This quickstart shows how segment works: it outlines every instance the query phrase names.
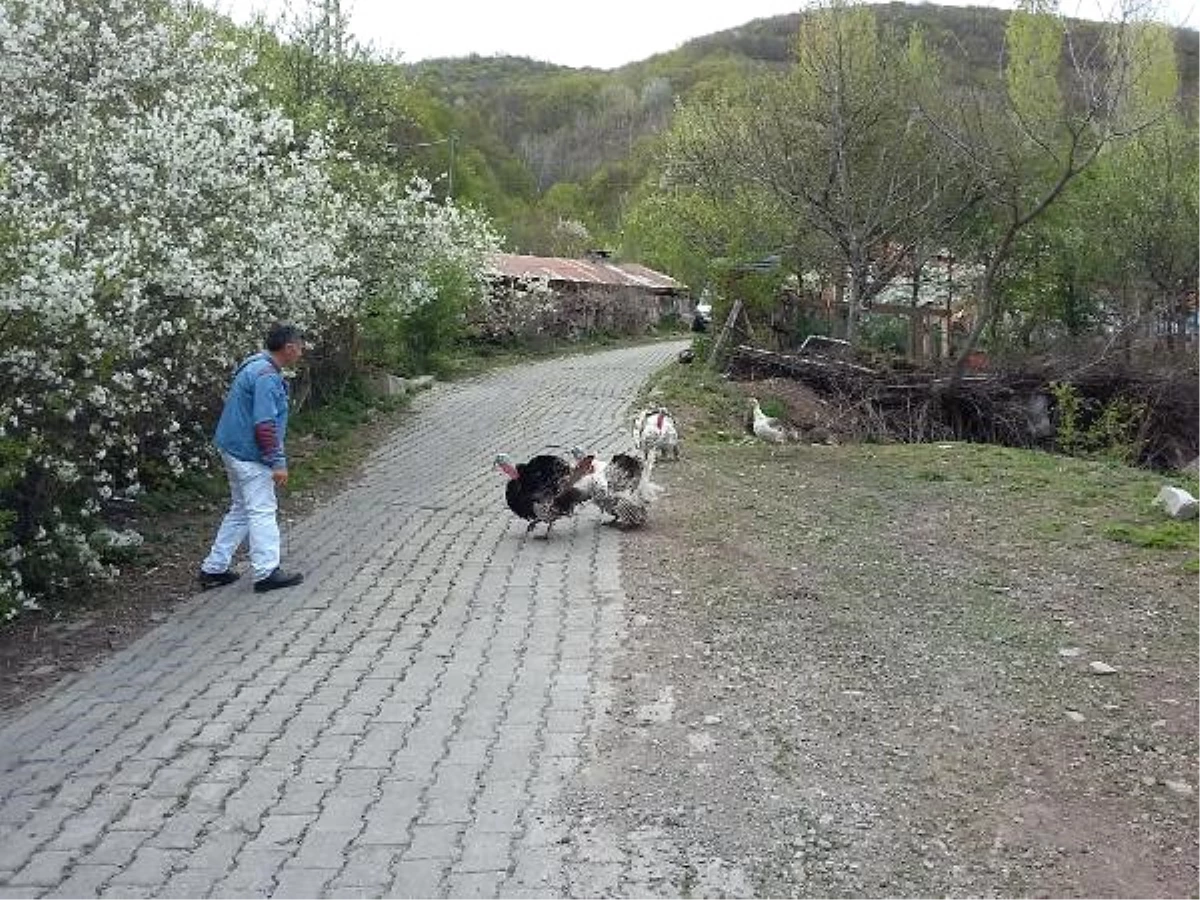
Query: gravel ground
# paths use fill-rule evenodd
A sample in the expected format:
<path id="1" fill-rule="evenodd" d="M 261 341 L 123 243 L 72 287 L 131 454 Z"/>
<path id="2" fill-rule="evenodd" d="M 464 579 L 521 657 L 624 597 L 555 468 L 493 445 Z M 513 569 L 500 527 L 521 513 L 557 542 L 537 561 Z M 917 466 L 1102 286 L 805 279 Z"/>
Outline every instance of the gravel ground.
<path id="1" fill-rule="evenodd" d="M 644 896 L 1197 896 L 1197 582 L 1194 550 L 1148 550 L 1106 538 L 1101 527 L 1123 512 L 1108 480 L 1130 472 L 1093 463 L 962 444 L 920 447 L 686 446 L 682 462 L 660 464 L 655 477 L 669 489 L 648 528 L 624 535 L 623 566 L 628 603 L 625 651 L 613 670 L 616 693 L 574 803 L 580 851 L 608 842 L 647 864 L 644 878 L 621 891 Z M 1097 675 L 1093 662 L 1116 670 Z"/>

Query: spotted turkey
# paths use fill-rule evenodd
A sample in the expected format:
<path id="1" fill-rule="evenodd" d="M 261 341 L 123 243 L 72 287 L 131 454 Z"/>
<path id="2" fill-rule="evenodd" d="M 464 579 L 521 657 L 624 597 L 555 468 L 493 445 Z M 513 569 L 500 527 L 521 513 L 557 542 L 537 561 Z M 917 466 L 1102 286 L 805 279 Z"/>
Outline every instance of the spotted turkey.
<path id="1" fill-rule="evenodd" d="M 623 528 L 635 528 L 643 526 L 647 521 L 649 508 L 662 492 L 662 487 L 650 481 L 650 477 L 657 452 L 651 448 L 645 461 L 628 453 L 616 453 L 608 462 L 591 457 L 576 446 L 572 451 L 578 465 L 590 465 L 590 472 L 580 476 L 575 487 L 587 496 L 603 512 L 613 517 L 608 523 Z"/>
<path id="2" fill-rule="evenodd" d="M 574 466 L 556 455 L 542 454 L 532 457 L 528 462 L 515 464 L 508 455 L 503 453 L 496 456 L 494 463 L 509 479 L 505 491 L 506 503 L 515 515 L 528 521 L 526 535 L 540 522 L 546 524 L 546 533 L 542 536 L 547 538 L 554 522 L 561 518 L 573 515 L 577 506 L 588 499 L 588 494 L 578 487 L 578 481 L 592 471 L 593 456 L 585 455 L 578 457 Z"/>
<path id="3" fill-rule="evenodd" d="M 635 419 L 633 433 L 636 444 L 644 460 L 648 458 L 649 450 L 655 450 L 662 456 L 678 460 L 680 455 L 680 441 L 678 429 L 673 418 L 665 407 L 660 406 L 643 410 Z"/>

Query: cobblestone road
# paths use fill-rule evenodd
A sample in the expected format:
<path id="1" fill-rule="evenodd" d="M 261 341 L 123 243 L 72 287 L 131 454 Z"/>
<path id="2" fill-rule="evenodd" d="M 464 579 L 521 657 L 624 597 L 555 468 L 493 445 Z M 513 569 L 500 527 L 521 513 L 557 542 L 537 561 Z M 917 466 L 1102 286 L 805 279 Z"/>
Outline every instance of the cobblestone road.
<path id="1" fill-rule="evenodd" d="M 595 514 L 556 524 L 551 541 L 529 540 L 502 501 L 503 480 L 490 463 L 499 450 L 524 458 L 550 445 L 584 444 L 605 453 L 625 448 L 625 409 L 643 380 L 684 345 L 675 342 L 536 364 L 468 382 L 438 386 L 417 400 L 412 418 L 372 457 L 357 485 L 286 531 L 285 559 L 307 572 L 301 587 L 259 596 L 243 582 L 199 596 L 136 644 L 0 724 L 0 897 L 564 896 L 586 890 L 588 860 L 568 857 L 567 824 L 554 811 L 612 694 L 607 671 L 622 627 L 623 597 L 618 562 L 619 532 L 597 527 Z"/>

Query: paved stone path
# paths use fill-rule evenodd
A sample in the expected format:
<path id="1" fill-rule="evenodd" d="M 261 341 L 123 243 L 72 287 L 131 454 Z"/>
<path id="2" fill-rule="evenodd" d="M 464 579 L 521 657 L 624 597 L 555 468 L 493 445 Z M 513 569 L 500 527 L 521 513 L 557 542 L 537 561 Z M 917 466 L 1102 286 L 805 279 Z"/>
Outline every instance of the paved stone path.
<path id="1" fill-rule="evenodd" d="M 524 458 L 549 446 L 587 445 L 607 454 L 628 447 L 626 407 L 645 378 L 684 346 L 675 342 L 541 363 L 436 388 L 417 399 L 412 417 L 370 461 L 357 485 L 285 532 L 285 560 L 305 570 L 308 580 L 296 589 L 256 596 L 246 580 L 189 601 L 165 624 L 101 665 L 0 724 L 0 896 L 40 897 L 307 896 L 560 896 L 589 891 L 587 867 L 607 862 L 568 857 L 567 823 L 554 809 L 612 695 L 607 673 L 622 628 L 623 598 L 618 562 L 619 532 L 598 527 L 594 510 L 556 525 L 550 541 L 530 540 L 503 503 L 503 478 L 491 466 L 498 450 Z"/>

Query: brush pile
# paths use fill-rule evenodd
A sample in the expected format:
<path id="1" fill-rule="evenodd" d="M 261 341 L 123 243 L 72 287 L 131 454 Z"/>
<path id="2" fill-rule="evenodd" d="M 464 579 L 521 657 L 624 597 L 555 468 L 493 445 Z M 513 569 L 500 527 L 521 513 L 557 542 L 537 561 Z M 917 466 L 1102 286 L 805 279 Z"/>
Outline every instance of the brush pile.
<path id="1" fill-rule="evenodd" d="M 1126 447 L 1129 462 L 1160 471 L 1185 469 L 1197 458 L 1200 428 L 1200 397 L 1194 365 L 1167 369 L 1110 360 L 1082 364 L 1076 360 L 1040 360 L 970 372 L 956 379 L 951 369 L 928 369 L 861 358 L 839 343 L 787 354 L 738 345 L 731 355 L 726 375 L 737 382 L 779 377 L 796 380 L 815 392 L 835 412 L 843 438 L 855 440 L 918 442 L 960 440 L 1049 449 L 1071 453 Z"/>

